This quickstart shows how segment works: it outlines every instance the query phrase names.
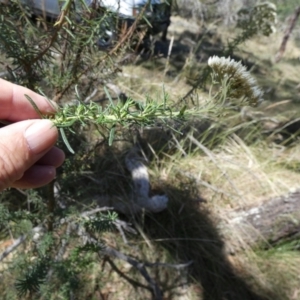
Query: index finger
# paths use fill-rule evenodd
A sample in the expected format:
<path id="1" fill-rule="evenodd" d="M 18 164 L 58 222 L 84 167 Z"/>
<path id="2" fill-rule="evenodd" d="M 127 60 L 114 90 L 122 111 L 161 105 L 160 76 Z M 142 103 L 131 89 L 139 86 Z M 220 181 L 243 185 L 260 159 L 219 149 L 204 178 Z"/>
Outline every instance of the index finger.
<path id="1" fill-rule="evenodd" d="M 28 95 L 35 103 L 39 109 L 42 114 L 51 114 L 55 113 L 55 108 L 49 102 L 46 98 L 26 88 L 9 82 L 2 79 L 0 79 L 0 119 L 14 122 L 29 119 L 39 119 L 40 117 L 30 102 L 26 99 L 25 95 Z"/>

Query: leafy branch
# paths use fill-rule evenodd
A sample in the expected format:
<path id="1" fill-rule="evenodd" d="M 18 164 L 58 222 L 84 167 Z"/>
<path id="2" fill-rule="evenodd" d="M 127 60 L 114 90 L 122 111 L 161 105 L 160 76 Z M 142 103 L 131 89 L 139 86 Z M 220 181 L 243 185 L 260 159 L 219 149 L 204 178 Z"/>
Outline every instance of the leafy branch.
<path id="1" fill-rule="evenodd" d="M 184 110 L 174 112 L 163 103 L 157 103 L 153 101 L 149 101 L 146 105 L 140 105 L 138 110 L 135 106 L 139 105 L 133 99 L 128 99 L 125 104 L 118 104 L 116 105 L 112 104 L 103 110 L 101 106 L 93 102 L 89 103 L 88 105 L 81 103 L 78 105 L 67 105 L 53 116 L 49 117 L 58 128 L 70 127 L 76 123 L 80 123 L 84 125 L 86 122 L 99 125 L 112 126 L 120 125 L 124 126 L 128 126 L 132 124 L 145 125 L 150 125 L 156 120 L 163 120 L 176 118 L 181 119 L 186 115 Z"/>
<path id="2" fill-rule="evenodd" d="M 199 116 L 206 118 L 211 111 L 216 112 L 217 105 L 212 105 L 211 103 L 205 104 L 200 108 L 195 108 L 189 109 L 185 106 L 178 110 L 172 109 L 167 103 L 167 97 L 165 94 L 163 101 L 160 103 L 148 98 L 146 103 L 141 103 L 129 98 L 123 103 L 119 101 L 116 105 L 106 90 L 110 103 L 107 107 L 103 108 L 94 102 L 86 103 L 81 102 L 71 105 L 65 105 L 57 111 L 56 115 L 42 115 L 34 101 L 28 95 L 24 95 L 39 115 L 44 119 L 50 119 L 57 128 L 59 128 L 63 139 L 70 152 L 74 152 L 68 142 L 64 130 L 67 127 L 70 131 L 72 126 L 79 124 L 84 126 L 88 124 L 96 125 L 101 135 L 104 136 L 103 129 L 109 132 L 109 145 L 111 145 L 114 139 L 115 131 L 118 125 L 123 129 L 136 125 L 141 127 L 146 126 L 152 126 L 156 124 L 164 124 L 168 127 L 173 128 L 169 125 L 171 120 L 181 122 L 185 121 L 194 116 Z"/>

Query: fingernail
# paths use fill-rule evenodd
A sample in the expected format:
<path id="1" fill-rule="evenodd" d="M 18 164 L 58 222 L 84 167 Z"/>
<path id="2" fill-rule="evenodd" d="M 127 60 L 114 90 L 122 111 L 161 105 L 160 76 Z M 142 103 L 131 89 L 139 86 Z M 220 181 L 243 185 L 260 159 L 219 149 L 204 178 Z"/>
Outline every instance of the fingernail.
<path id="1" fill-rule="evenodd" d="M 38 120 L 25 130 L 25 137 L 27 141 L 29 148 L 36 154 L 38 154 L 46 150 L 50 147 L 52 147 L 55 142 L 57 138 L 57 130 L 56 128 L 51 121 L 47 120 Z"/>

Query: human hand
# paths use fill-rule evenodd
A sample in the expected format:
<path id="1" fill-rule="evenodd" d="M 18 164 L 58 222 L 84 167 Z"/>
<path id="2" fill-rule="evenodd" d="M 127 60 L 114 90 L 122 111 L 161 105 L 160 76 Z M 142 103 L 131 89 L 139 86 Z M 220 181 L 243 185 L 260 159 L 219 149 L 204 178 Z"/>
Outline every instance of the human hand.
<path id="1" fill-rule="evenodd" d="M 40 117 L 29 102 L 24 95 L 28 95 L 36 104 L 40 111 L 44 114 L 52 114 L 56 111 L 43 96 L 39 95 L 28 89 L 8 82 L 4 80 L 0 79 L 0 119 L 11 122 L 17 122 L 5 127 L 0 128 L 0 191 L 8 187 L 27 188 L 36 188 L 51 182 L 55 177 L 57 168 L 63 163 L 65 157 L 63 151 L 54 146 L 58 137 L 58 131 L 51 121 L 47 120 L 38 120 Z"/>

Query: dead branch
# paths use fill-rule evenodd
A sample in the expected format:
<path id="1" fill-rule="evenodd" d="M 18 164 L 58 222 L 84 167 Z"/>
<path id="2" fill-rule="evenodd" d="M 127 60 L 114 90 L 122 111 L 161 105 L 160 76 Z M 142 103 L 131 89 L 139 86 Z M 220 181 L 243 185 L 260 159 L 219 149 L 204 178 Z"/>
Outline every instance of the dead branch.
<path id="1" fill-rule="evenodd" d="M 112 210 L 115 208 L 111 207 L 98 207 L 98 208 L 88 211 L 86 211 L 80 214 L 81 217 L 87 217 L 97 213 L 100 212 Z"/>
<path id="2" fill-rule="evenodd" d="M 102 246 L 101 253 L 102 253 L 111 257 L 114 257 L 124 261 L 128 263 L 138 270 L 140 273 L 148 283 L 151 290 L 152 290 L 154 297 L 155 300 L 163 299 L 163 295 L 162 292 L 157 284 L 154 280 L 154 279 L 150 277 L 149 273 L 147 271 L 146 267 L 165 267 L 179 269 L 186 268 L 192 264 L 193 262 L 191 261 L 184 264 L 174 264 L 156 263 L 142 262 L 138 261 L 135 259 L 120 252 L 115 249 L 108 246 L 103 247 L 103 244 Z M 90 241 L 98 243 L 96 240 L 91 237 L 90 236 Z"/>
<path id="3" fill-rule="evenodd" d="M 135 280 L 134 280 L 128 276 L 118 269 L 118 268 L 114 263 L 109 257 L 106 257 L 105 260 L 106 261 L 110 264 L 111 268 L 121 277 L 124 278 L 124 279 L 135 287 L 140 287 L 149 290 L 151 293 L 151 288 L 148 287 L 148 286 L 141 283 Z"/>
<path id="4" fill-rule="evenodd" d="M 119 276 L 123 278 L 135 287 L 140 287 L 149 290 L 151 293 L 151 288 L 135 280 L 134 280 L 122 272 L 114 263 L 109 257 L 106 257 L 105 260 L 106 261 L 109 263 L 111 267 Z M 180 264 L 176 265 L 168 264 L 152 263 L 151 262 L 149 266 L 164 266 L 171 267 L 177 269 L 179 269 L 187 267 L 193 263 L 191 262 L 190 262 L 186 264 Z"/>
<path id="5" fill-rule="evenodd" d="M 27 237 L 27 235 L 22 235 L 17 239 L 15 240 L 13 244 L 6 248 L 2 254 L 0 256 L 0 261 L 1 261 L 6 257 L 25 241 Z"/>
<path id="6" fill-rule="evenodd" d="M 298 18 L 300 14 L 300 5 L 295 11 L 293 15 L 289 18 L 289 25 L 285 31 L 284 34 L 282 42 L 278 52 L 277 53 L 275 57 L 275 63 L 278 63 L 281 59 L 286 49 L 286 46 L 292 32 L 296 24 Z"/>
<path id="7" fill-rule="evenodd" d="M 11 253 L 15 250 L 27 239 L 28 235 L 29 234 L 24 234 L 19 237 L 8 247 L 0 254 L 0 262 L 5 258 Z M 38 226 L 34 228 L 33 227 L 32 233 L 33 235 L 38 234 L 43 230 L 42 226 Z"/>
<path id="8" fill-rule="evenodd" d="M 100 248 L 99 254 L 106 255 L 110 257 L 112 257 L 117 258 L 126 262 L 133 266 L 136 270 L 137 269 L 147 282 L 149 285 L 149 289 L 153 292 L 154 298 L 156 300 L 161 300 L 163 299 L 163 295 L 161 290 L 153 278 L 148 273 L 144 263 L 140 262 L 133 258 L 124 254 L 124 253 L 120 252 L 113 248 L 106 245 L 104 245 L 85 231 L 82 234 L 87 244 L 91 244 Z"/>
<path id="9" fill-rule="evenodd" d="M 83 244 L 90 244 L 99 248 L 98 254 L 107 256 L 113 258 L 119 259 L 128 263 L 140 272 L 140 273 L 147 282 L 149 286 L 138 283 L 122 273 L 122 276 L 111 260 L 108 260 L 113 269 L 124 278 L 129 282 L 134 285 L 142 287 L 152 291 L 155 300 L 163 300 L 163 294 L 160 288 L 153 278 L 149 274 L 146 267 L 164 267 L 173 268 L 177 270 L 189 267 L 193 263 L 192 261 L 182 264 L 155 263 L 145 262 L 141 262 L 132 257 L 125 254 L 115 249 L 100 242 L 93 236 L 82 227 L 84 226 L 78 226 L 78 223 L 77 233 L 82 239 Z M 122 222 L 120 220 L 120 225 Z"/>

